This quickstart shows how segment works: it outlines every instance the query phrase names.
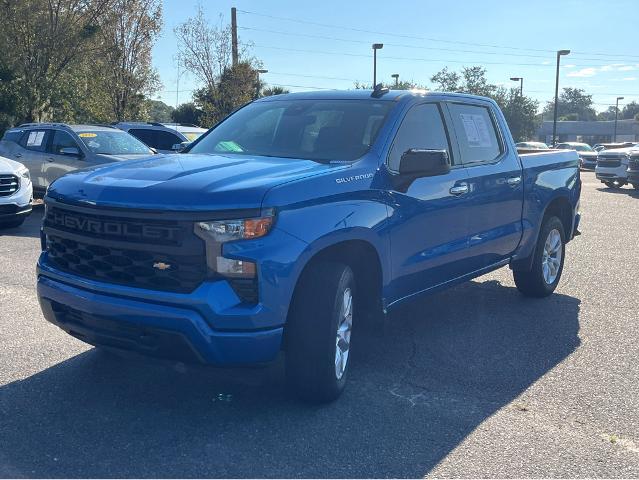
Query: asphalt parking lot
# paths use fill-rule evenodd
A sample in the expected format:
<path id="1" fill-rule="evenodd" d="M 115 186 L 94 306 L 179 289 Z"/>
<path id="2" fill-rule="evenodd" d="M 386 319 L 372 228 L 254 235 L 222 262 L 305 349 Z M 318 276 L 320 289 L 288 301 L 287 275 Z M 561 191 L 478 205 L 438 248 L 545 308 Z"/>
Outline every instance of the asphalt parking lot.
<path id="1" fill-rule="evenodd" d="M 44 321 L 36 301 L 34 267 L 39 251 L 38 229 L 43 209 L 37 209 L 22 228 L 0 232 L 0 476 L 5 477 L 521 477 L 639 477 L 639 336 L 637 305 L 639 278 L 639 195 L 627 188 L 615 192 L 600 185 L 591 173 L 583 173 L 582 235 L 569 245 L 563 279 L 555 296 L 541 300 L 524 299 L 516 290 L 508 268 L 417 302 L 393 314 L 380 334 L 362 337 L 354 352 L 350 383 L 342 398 L 328 406 L 307 406 L 285 395 L 281 362 L 268 368 L 226 370 L 152 364 L 113 357 L 89 347 Z"/>

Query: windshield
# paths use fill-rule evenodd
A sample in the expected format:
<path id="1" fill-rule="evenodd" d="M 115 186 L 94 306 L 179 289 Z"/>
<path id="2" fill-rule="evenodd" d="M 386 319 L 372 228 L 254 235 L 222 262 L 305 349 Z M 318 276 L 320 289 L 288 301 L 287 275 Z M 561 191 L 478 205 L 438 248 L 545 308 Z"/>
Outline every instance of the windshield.
<path id="1" fill-rule="evenodd" d="M 146 145 L 128 133 L 114 129 L 113 131 L 100 130 L 79 132 L 78 135 L 90 151 L 96 154 L 115 155 L 121 155 L 150 154 L 152 153 Z"/>
<path id="2" fill-rule="evenodd" d="M 342 160 L 348 161 L 357 159 L 368 151 L 394 102 L 370 100 L 278 100 L 252 103 L 229 117 L 192 147 L 187 153 L 218 153 L 238 155 L 250 155 L 271 156 L 319 161 Z"/>

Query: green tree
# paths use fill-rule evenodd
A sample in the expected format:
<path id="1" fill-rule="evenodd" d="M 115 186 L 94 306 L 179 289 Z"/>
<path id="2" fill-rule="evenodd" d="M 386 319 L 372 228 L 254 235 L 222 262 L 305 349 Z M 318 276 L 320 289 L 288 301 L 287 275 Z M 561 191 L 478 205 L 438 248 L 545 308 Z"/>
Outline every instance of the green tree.
<path id="1" fill-rule="evenodd" d="M 502 110 L 512 135 L 516 142 L 530 140 L 534 139 L 541 122 L 537 114 L 539 104 L 537 100 L 529 97 L 520 95 L 520 90 L 516 88 L 512 88 L 501 98 L 496 100 Z"/>
<path id="2" fill-rule="evenodd" d="M 566 120 L 571 119 L 585 121 L 594 120 L 598 117 L 593 105 L 592 95 L 587 95 L 583 89 L 572 88 L 568 87 L 563 89 L 559 97 L 557 112 L 559 120 Z M 547 103 L 543 113 L 545 119 L 553 119 L 554 100 Z"/>
<path id="3" fill-rule="evenodd" d="M 30 0 L 26 1 L 12 0 L 0 1 L 0 23 L 4 26 L 0 32 L 0 43 L 8 52 L 3 65 L 11 71 L 10 89 L 21 99 L 14 105 L 15 111 L 12 115 L 15 121 L 41 121 L 50 118 L 54 96 L 59 90 L 58 86 L 62 76 L 76 65 L 78 59 L 87 49 L 94 48 L 91 43 L 99 31 L 98 20 L 111 4 L 112 0 Z"/>
<path id="4" fill-rule="evenodd" d="M 146 99 L 146 109 L 148 113 L 148 120 L 154 122 L 167 123 L 172 122 L 173 113 L 175 109 L 171 106 L 170 106 L 159 100 Z"/>
<path id="5" fill-rule="evenodd" d="M 287 89 L 280 86 L 274 86 L 263 89 L 261 92 L 261 96 L 271 96 L 290 93 L 291 92 Z"/>
<path id="6" fill-rule="evenodd" d="M 203 112 L 192 102 L 179 105 L 172 113 L 172 121 L 178 123 L 200 125 Z"/>
<path id="7" fill-rule="evenodd" d="M 100 41 L 104 50 L 100 62 L 103 67 L 103 73 L 98 77 L 102 80 L 104 89 L 109 92 L 112 114 L 116 120 L 148 119 L 148 105 L 144 100 L 160 87 L 159 77 L 152 65 L 151 53 L 153 45 L 162 28 L 162 0 L 114 0 L 108 13 L 100 17 Z"/>
<path id="8" fill-rule="evenodd" d="M 234 66 L 225 68 L 219 80 L 212 88 L 205 87 L 193 93 L 196 106 L 202 110 L 201 122 L 203 126 L 210 127 L 226 117 L 237 108 L 257 98 L 258 87 L 257 80 L 257 72 L 249 62 L 241 62 Z"/>
<path id="9" fill-rule="evenodd" d="M 620 114 L 619 118 L 626 119 L 632 119 L 637 118 L 637 115 L 639 115 L 639 103 L 633 101 L 624 106 Z M 615 107 L 610 107 L 613 108 Z"/>

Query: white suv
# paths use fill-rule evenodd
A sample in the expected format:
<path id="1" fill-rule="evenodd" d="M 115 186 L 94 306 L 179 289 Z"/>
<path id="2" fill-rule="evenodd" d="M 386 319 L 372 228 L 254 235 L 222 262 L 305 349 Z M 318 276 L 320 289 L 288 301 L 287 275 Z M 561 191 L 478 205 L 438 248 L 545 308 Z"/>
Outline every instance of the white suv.
<path id="1" fill-rule="evenodd" d="M 618 189 L 622 187 L 628 183 L 627 174 L 628 162 L 630 157 L 630 153 L 636 151 L 636 147 L 630 147 L 611 150 L 603 150 L 598 153 L 597 162 L 595 170 L 596 174 L 596 178 L 610 188 Z"/>
<path id="2" fill-rule="evenodd" d="M 16 227 L 22 224 L 26 218 L 31 213 L 32 207 L 33 191 L 30 177 L 28 169 L 22 164 L 0 156 L 0 228 Z"/>

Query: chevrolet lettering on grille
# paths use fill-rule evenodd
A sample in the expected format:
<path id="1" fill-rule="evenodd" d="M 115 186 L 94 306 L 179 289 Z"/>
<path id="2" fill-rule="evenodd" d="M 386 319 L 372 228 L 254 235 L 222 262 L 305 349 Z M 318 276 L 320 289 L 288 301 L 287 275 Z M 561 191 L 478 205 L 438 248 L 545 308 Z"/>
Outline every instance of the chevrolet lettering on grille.
<path id="1" fill-rule="evenodd" d="M 54 211 L 50 214 L 49 219 L 51 226 L 55 226 L 62 227 L 69 230 L 84 232 L 96 235 L 104 235 L 128 238 L 155 240 L 176 240 L 179 228 L 157 225 L 151 225 L 132 222 L 110 221 L 74 215 L 58 211 Z"/>

